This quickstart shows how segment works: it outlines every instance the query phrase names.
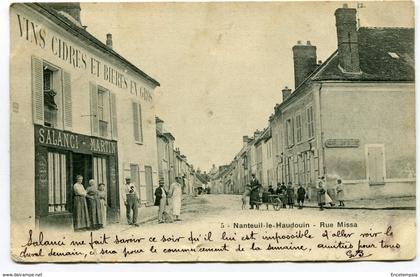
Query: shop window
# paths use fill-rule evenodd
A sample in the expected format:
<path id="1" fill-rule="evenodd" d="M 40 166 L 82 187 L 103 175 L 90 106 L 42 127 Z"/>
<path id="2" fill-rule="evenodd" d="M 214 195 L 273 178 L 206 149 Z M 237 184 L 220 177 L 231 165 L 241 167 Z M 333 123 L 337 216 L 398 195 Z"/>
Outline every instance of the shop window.
<path id="1" fill-rule="evenodd" d="M 132 102 L 133 114 L 133 120 L 134 134 L 134 138 L 135 142 L 139 143 L 143 143 L 143 139 L 142 120 L 142 113 L 141 104 L 136 102 Z"/>
<path id="2" fill-rule="evenodd" d="M 49 152 L 48 155 L 48 209 L 49 213 L 63 212 L 67 210 L 66 204 L 67 200 L 67 191 L 66 193 L 67 185 L 67 175 L 66 158 L 65 154 L 58 153 L 54 152 Z"/>
<path id="3" fill-rule="evenodd" d="M 53 128 L 71 130 L 72 126 L 72 108 L 71 85 L 71 79 L 69 73 L 53 65 L 48 62 L 36 57 L 32 57 L 32 95 L 33 117 L 33 123 Z"/>
<path id="4" fill-rule="evenodd" d="M 302 140 L 302 123 L 301 116 L 299 113 L 296 117 L 296 137 L 297 143 L 301 142 Z"/>
<path id="5" fill-rule="evenodd" d="M 311 106 L 306 109 L 306 119 L 307 126 L 308 138 L 310 138 L 314 137 L 314 125 L 313 114 L 313 110 L 312 106 Z"/>
<path id="6" fill-rule="evenodd" d="M 108 167 L 107 159 L 106 158 L 98 157 L 93 157 L 93 177 L 97 183 L 98 185 L 102 183 L 105 184 L 106 189 L 108 185 L 107 169 Z"/>

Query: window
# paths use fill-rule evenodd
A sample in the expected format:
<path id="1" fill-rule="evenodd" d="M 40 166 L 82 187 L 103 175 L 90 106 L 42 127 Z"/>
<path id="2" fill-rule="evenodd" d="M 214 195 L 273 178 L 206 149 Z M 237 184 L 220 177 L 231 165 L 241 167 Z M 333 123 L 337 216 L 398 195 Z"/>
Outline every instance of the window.
<path id="1" fill-rule="evenodd" d="M 37 57 L 32 57 L 32 89 L 33 123 L 36 124 L 59 129 L 71 130 L 72 126 L 72 108 L 71 85 L 71 79 L 69 73 Z"/>
<path id="2" fill-rule="evenodd" d="M 97 84 L 90 82 L 90 104 L 91 110 L 89 115 L 91 119 L 91 130 L 92 136 L 98 136 L 102 137 L 107 138 L 117 139 L 117 124 L 116 103 L 116 99 L 115 94 L 104 88 L 96 85 Z"/>
<path id="3" fill-rule="evenodd" d="M 48 209 L 49 213 L 61 212 L 66 211 L 67 181 L 67 175 L 66 158 L 65 154 L 63 154 L 56 152 L 49 152 L 48 156 Z"/>
<path id="4" fill-rule="evenodd" d="M 133 109 L 133 120 L 134 134 L 134 138 L 137 143 L 143 143 L 143 139 L 142 120 L 142 115 L 141 104 L 136 102 L 134 102 L 132 103 Z"/>
<path id="5" fill-rule="evenodd" d="M 286 143 L 288 147 L 289 147 L 293 146 L 294 142 L 293 124 L 292 120 L 290 117 L 286 122 L 286 135 L 287 143 Z"/>
<path id="6" fill-rule="evenodd" d="M 296 138 L 298 143 L 302 141 L 302 123 L 301 116 L 299 113 L 296 117 Z"/>
<path id="7" fill-rule="evenodd" d="M 307 108 L 306 113 L 307 121 L 307 126 L 308 138 L 310 138 L 314 137 L 314 126 L 313 115 L 313 111 L 312 106 L 311 106 Z"/>
<path id="8" fill-rule="evenodd" d="M 58 97 L 56 98 L 58 90 L 54 85 L 54 78 L 58 71 L 56 70 L 52 70 L 47 66 L 44 65 L 43 74 L 43 83 L 44 91 L 43 89 L 44 99 L 44 125 L 50 127 L 57 127 L 57 120 L 58 106 L 56 102 Z"/>
<path id="9" fill-rule="evenodd" d="M 108 129 L 109 121 L 110 119 L 107 111 L 109 110 L 109 102 L 108 95 L 109 97 L 109 92 L 99 87 L 98 92 L 98 111 L 99 131 L 99 136 L 104 137 L 108 137 Z"/>

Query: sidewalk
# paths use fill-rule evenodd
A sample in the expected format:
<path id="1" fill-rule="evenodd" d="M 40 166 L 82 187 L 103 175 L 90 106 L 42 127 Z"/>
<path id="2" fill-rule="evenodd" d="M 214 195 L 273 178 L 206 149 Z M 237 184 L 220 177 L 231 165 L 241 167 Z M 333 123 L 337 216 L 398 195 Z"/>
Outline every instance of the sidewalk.
<path id="1" fill-rule="evenodd" d="M 138 210 L 138 222 L 136 222 L 140 225 L 154 221 L 157 223 L 158 217 L 158 207 L 153 205 L 149 206 L 144 206 L 142 205 Z M 204 199 L 200 199 L 200 197 L 195 197 L 188 195 L 183 195 L 182 201 L 181 212 L 182 214 L 190 212 L 195 212 L 195 209 L 198 209 L 197 205 L 201 205 Z M 121 223 L 116 223 L 119 225 L 128 223 L 125 217 L 121 217 L 120 222 Z M 127 227 L 129 227 L 128 224 Z"/>
<path id="2" fill-rule="evenodd" d="M 323 208 L 328 209 L 353 209 L 376 210 L 416 210 L 416 197 L 393 197 L 392 198 L 370 199 L 360 199 L 350 200 L 344 201 L 345 206 L 340 208 L 334 200 L 335 206 L 332 207 L 328 205 Z M 319 208 L 318 203 L 314 202 L 305 203 L 304 207 L 309 208 Z"/>

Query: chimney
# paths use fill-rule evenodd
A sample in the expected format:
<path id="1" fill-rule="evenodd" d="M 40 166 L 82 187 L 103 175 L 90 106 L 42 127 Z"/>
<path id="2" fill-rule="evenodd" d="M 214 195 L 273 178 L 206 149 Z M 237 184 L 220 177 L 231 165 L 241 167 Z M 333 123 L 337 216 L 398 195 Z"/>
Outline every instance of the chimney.
<path id="1" fill-rule="evenodd" d="M 158 117 L 155 117 L 156 127 L 157 130 L 161 133 L 163 133 L 163 123 L 165 122 Z"/>
<path id="2" fill-rule="evenodd" d="M 285 101 L 291 94 L 291 89 L 286 86 L 285 87 L 282 91 L 282 101 Z"/>
<path id="3" fill-rule="evenodd" d="M 77 22 L 82 26 L 80 15 L 81 8 L 80 7 L 80 3 L 78 2 L 64 3 L 66 2 L 53 2 L 51 3 L 47 3 L 47 5 L 56 10 L 56 11 L 60 13 L 64 13 L 70 16 Z"/>
<path id="4" fill-rule="evenodd" d="M 316 46 L 311 45 L 310 41 L 307 41 L 306 45 L 303 45 L 299 40 L 296 45 L 292 47 L 293 53 L 294 64 L 295 86 L 295 90 L 315 69 L 317 64 L 316 51 Z"/>
<path id="5" fill-rule="evenodd" d="M 339 65 L 344 72 L 351 73 L 360 73 L 358 45 L 357 21 L 356 18 L 356 9 L 352 8 L 348 8 L 347 4 L 343 4 L 343 8 L 340 8 L 335 11 L 336 23 L 337 35 L 338 49 L 339 61 Z"/>
<path id="6" fill-rule="evenodd" d="M 106 42 L 107 48 L 108 46 L 111 50 L 113 47 L 112 36 L 113 35 L 109 33 L 107 34 L 106 35 Z"/>
<path id="7" fill-rule="evenodd" d="M 246 146 L 248 142 L 249 138 L 248 136 L 243 136 L 243 146 Z"/>

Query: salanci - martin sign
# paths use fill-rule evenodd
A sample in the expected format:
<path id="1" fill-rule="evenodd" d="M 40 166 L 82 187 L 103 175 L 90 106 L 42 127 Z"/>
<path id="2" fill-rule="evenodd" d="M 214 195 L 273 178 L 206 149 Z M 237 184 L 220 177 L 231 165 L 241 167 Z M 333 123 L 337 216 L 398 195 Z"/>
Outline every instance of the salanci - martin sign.
<path id="1" fill-rule="evenodd" d="M 89 154 L 94 153 L 108 154 L 113 155 L 117 153 L 117 143 L 114 141 L 73 133 L 45 127 L 36 125 L 35 128 L 35 138 L 36 143 L 43 146 L 50 147 L 59 148 L 65 150 L 70 150 L 76 152 Z"/>

